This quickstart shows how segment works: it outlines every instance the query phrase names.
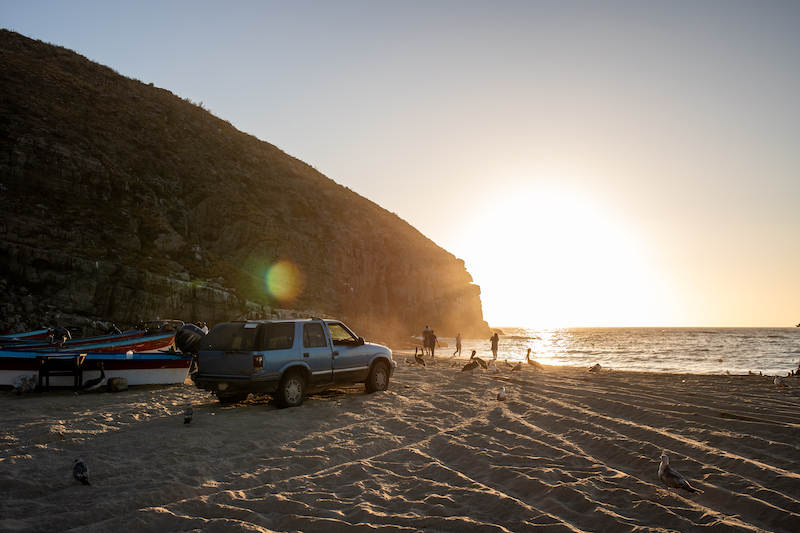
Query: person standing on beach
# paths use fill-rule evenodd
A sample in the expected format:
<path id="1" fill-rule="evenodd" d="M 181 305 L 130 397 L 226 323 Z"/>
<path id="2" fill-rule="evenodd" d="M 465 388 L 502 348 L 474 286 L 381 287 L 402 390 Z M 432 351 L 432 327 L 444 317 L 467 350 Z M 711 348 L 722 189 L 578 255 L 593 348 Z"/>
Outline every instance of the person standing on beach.
<path id="1" fill-rule="evenodd" d="M 434 333 L 432 329 L 430 333 L 428 336 L 428 344 L 430 349 L 430 353 L 431 357 L 435 357 L 435 348 L 437 341 L 437 337 Z"/>
<path id="2" fill-rule="evenodd" d="M 462 349 L 461 342 L 461 335 L 462 334 L 458 333 L 456 339 L 456 350 L 453 355 L 455 356 L 457 354 L 461 355 L 461 347 Z"/>
<path id="3" fill-rule="evenodd" d="M 423 354 L 428 356 L 429 352 L 429 337 L 432 332 L 432 331 L 427 324 L 425 328 L 423 331 Z"/>
<path id="4" fill-rule="evenodd" d="M 497 333 L 493 333 L 495 334 L 490 338 L 491 344 L 491 348 L 493 355 L 493 359 L 497 359 L 499 337 Z"/>

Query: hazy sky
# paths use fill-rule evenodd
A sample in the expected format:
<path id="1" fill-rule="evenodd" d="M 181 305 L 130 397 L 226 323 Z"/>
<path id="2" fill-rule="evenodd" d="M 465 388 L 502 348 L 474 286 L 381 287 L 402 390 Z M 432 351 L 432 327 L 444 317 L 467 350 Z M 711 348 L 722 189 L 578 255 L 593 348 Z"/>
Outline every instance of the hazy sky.
<path id="1" fill-rule="evenodd" d="M 492 326 L 792 326 L 800 321 L 800 1 L 693 1 L 320 1 L 150 2 L 0 0 L 0 27 L 68 48 L 126 75 L 197 102 L 241 130 L 273 144 L 396 214 L 462 260 L 481 288 L 485 316 Z"/>

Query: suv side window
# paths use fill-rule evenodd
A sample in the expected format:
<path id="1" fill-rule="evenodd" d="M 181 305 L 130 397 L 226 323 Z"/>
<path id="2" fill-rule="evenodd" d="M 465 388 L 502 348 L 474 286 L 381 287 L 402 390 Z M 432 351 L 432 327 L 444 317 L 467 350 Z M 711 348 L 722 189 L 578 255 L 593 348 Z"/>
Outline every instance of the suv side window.
<path id="1" fill-rule="evenodd" d="M 266 324 L 266 329 L 264 346 L 263 350 L 278 350 L 291 349 L 294 343 L 295 323 L 291 322 L 288 323 L 278 323 Z"/>
<path id="2" fill-rule="evenodd" d="M 334 345 L 353 345 L 357 344 L 357 338 L 343 324 L 335 322 L 327 323 Z"/>
<path id="3" fill-rule="evenodd" d="M 303 328 L 303 345 L 305 348 L 318 347 L 326 347 L 327 343 L 321 323 L 306 323 Z"/>

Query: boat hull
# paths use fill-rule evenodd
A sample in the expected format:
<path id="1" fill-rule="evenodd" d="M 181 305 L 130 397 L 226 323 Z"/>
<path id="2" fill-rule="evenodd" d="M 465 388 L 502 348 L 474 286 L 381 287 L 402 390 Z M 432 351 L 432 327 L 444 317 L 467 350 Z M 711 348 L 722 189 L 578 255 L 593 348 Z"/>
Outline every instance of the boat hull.
<path id="1" fill-rule="evenodd" d="M 192 357 L 173 353 L 133 353 L 135 354 L 91 352 L 86 354 L 82 367 L 82 376 L 83 382 L 100 377 L 99 363 L 103 363 L 106 378 L 120 377 L 126 379 L 129 386 L 140 385 L 154 385 L 183 384 L 187 378 L 193 359 Z M 38 382 L 38 365 L 37 356 L 53 356 L 52 352 L 23 352 L 2 350 L 0 354 L 0 386 L 10 387 L 15 377 L 22 375 L 35 375 Z M 61 386 L 70 387 L 74 386 L 74 376 L 50 376 L 50 386 Z"/>

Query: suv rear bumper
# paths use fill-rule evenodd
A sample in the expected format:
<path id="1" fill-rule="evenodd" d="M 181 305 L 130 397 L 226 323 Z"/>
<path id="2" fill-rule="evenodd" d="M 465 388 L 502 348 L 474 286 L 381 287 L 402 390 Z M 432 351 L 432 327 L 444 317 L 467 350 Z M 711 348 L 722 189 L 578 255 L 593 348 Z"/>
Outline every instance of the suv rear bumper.
<path id="1" fill-rule="evenodd" d="M 228 375 L 206 374 L 199 372 L 194 372 L 191 377 L 197 388 L 207 390 L 216 394 L 254 393 L 255 394 L 269 394 L 274 392 L 278 387 L 280 375 L 276 375 L 254 374 L 250 376 L 236 376 Z"/>

